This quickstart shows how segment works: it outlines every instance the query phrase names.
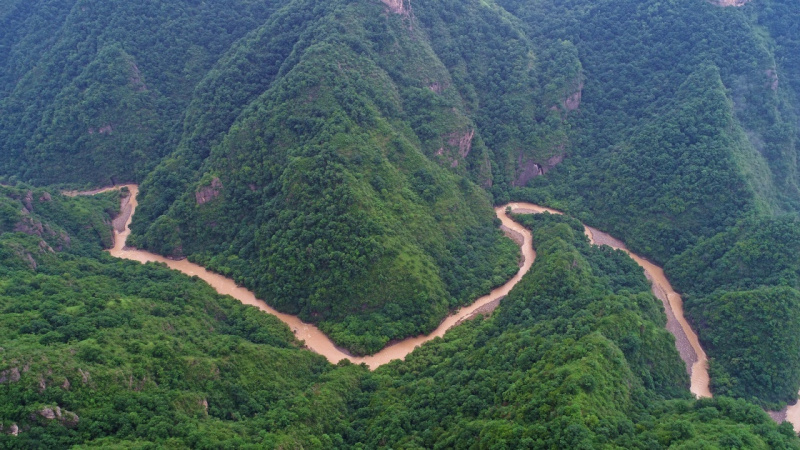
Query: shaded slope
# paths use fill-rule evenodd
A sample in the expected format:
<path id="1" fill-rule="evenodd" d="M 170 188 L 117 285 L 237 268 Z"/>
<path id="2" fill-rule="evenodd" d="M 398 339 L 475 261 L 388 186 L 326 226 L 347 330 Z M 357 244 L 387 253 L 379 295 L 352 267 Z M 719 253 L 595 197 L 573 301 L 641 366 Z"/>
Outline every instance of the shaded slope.
<path id="1" fill-rule="evenodd" d="M 0 73 L 0 138 L 1 145 L 0 170 L 2 174 L 38 184 L 59 182 L 105 184 L 140 177 L 152 168 L 176 138 L 175 131 L 195 85 L 216 59 L 234 41 L 265 19 L 275 7 L 271 4 L 233 1 L 210 4 L 159 2 L 152 4 L 108 4 L 81 0 L 65 1 L 42 0 L 32 3 L 16 5 L 4 15 Z"/>
<path id="2" fill-rule="evenodd" d="M 576 45 L 586 78 L 580 115 L 573 118 L 574 160 L 552 173 L 550 189 L 539 190 L 533 200 L 551 199 L 565 201 L 562 206 L 574 212 L 590 213 L 594 223 L 625 240 L 633 249 L 661 261 L 729 225 L 746 210 L 764 213 L 796 208 L 798 199 L 796 171 L 796 120 L 787 105 L 786 86 L 771 84 L 770 70 L 784 71 L 748 16 L 747 8 L 720 8 L 705 2 L 669 2 L 656 7 L 648 2 L 535 2 L 503 1 L 503 5 L 523 17 L 530 33 L 543 39 L 568 39 Z M 654 216 L 676 221 L 673 231 L 658 228 L 652 239 L 643 235 L 645 229 L 652 230 Z M 689 99 L 701 90 L 716 99 L 699 109 L 700 104 Z M 714 209 L 707 214 L 690 208 L 713 203 Z M 705 134 L 707 142 L 697 147 L 700 136 Z M 716 149 L 707 155 L 708 144 Z M 721 216 L 714 210 L 727 209 Z M 703 172 L 705 166 L 718 168 Z M 720 186 L 721 174 L 727 181 Z"/>
<path id="3" fill-rule="evenodd" d="M 203 164 L 201 177 L 159 218 L 145 230 L 143 221 L 165 205 L 147 206 L 169 174 L 160 168 L 142 188 L 144 217 L 133 224 L 134 242 L 163 254 L 187 255 L 211 268 L 233 276 L 277 308 L 319 323 L 335 340 L 358 352 L 375 351 L 390 340 L 431 330 L 448 310 L 502 282 L 513 271 L 511 247 L 494 228 L 489 198 L 470 179 L 484 184 L 492 182 L 491 153 L 481 138 L 483 128 L 471 118 L 492 112 L 477 98 L 464 97 L 463 91 L 475 88 L 459 82 L 457 70 L 448 70 L 438 56 L 434 34 L 441 31 L 441 22 L 427 29 L 423 10 L 410 15 L 392 14 L 379 4 L 336 4 L 301 33 L 312 45 L 298 44 L 274 81 L 243 112 Z M 452 9 L 467 20 L 495 20 L 512 27 L 513 21 L 499 10 L 472 4 Z M 520 71 L 534 83 L 536 70 L 528 53 L 515 52 L 502 63 L 524 63 Z M 533 88 L 526 84 L 507 95 L 499 87 L 500 98 L 535 99 Z M 236 52 L 263 54 L 255 39 Z M 488 71 L 497 60 L 480 61 L 475 70 Z M 180 152 L 168 159 L 168 165 L 181 160 Z M 257 65 L 245 64 L 247 70 L 258 71 Z M 525 38 L 516 34 L 524 50 Z"/>
<path id="4" fill-rule="evenodd" d="M 757 400 L 773 407 L 793 402 L 800 387 L 800 343 L 794 330 L 800 307 L 798 292 L 800 285 L 800 222 L 796 217 L 780 216 L 775 218 L 751 218 L 724 232 L 702 241 L 695 247 L 672 259 L 666 269 L 676 283 L 686 287 L 686 308 L 697 327 L 699 336 L 714 357 L 711 363 L 712 385 L 716 392 Z"/>
<path id="5" fill-rule="evenodd" d="M 797 305 L 777 287 L 796 284 L 793 220 L 780 215 L 798 211 L 798 135 L 796 70 L 799 60 L 793 30 L 799 25 L 790 5 L 783 1 L 750 2 L 740 8 L 720 8 L 708 2 L 522 1 L 509 0 L 500 3 L 523 18 L 531 34 L 546 39 L 567 39 L 575 44 L 586 76 L 581 112 L 572 121 L 573 154 L 546 179 L 539 178 L 515 195 L 563 209 L 622 238 L 634 250 L 663 263 L 677 290 L 686 293 L 686 309 L 712 359 L 712 386 L 725 393 L 773 404 L 790 400 L 800 380 L 794 359 L 797 344 L 788 331 L 761 328 L 762 323 L 782 323 L 798 314 Z M 763 355 L 764 342 L 773 342 L 777 352 Z M 779 355 L 787 355 L 786 365 L 776 364 Z"/>

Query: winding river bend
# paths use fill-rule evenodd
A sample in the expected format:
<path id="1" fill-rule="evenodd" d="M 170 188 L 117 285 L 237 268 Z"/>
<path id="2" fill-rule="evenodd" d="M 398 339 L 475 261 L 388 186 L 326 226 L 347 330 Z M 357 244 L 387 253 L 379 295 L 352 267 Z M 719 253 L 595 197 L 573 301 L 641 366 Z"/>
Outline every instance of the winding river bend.
<path id="1" fill-rule="evenodd" d="M 519 243 L 523 258 L 519 271 L 507 282 L 450 315 L 430 334 L 412 337 L 388 346 L 372 356 L 355 357 L 335 346 L 333 342 L 314 325 L 303 322 L 295 316 L 278 312 L 248 290 L 237 285 L 233 280 L 207 270 L 203 267 L 185 260 L 174 260 L 142 250 L 127 248 L 125 244 L 130 231 L 129 226 L 137 205 L 138 185 L 129 184 L 130 195 L 122 201 L 122 212 L 114 222 L 115 246 L 108 252 L 115 257 L 143 262 L 161 262 L 188 275 L 200 277 L 223 295 L 229 295 L 244 303 L 276 316 L 293 330 L 298 339 L 304 340 L 309 349 L 324 356 L 333 364 L 345 358 L 356 364 L 364 363 L 374 369 L 395 359 L 402 359 L 416 347 L 436 337 L 441 337 L 450 328 L 484 310 L 505 297 L 531 267 L 536 255 L 532 247 L 532 236 L 528 230 L 508 217 L 506 207 L 519 214 L 549 212 L 557 215 L 561 212 L 529 203 L 515 202 L 495 208 L 495 212 L 502 223 L 504 231 Z M 643 258 L 628 251 L 623 243 L 598 230 L 584 226 L 585 232 L 593 244 L 606 245 L 625 251 L 643 268 L 652 285 L 653 292 L 662 302 L 668 317 L 667 329 L 676 337 L 676 345 L 691 377 L 691 392 L 698 397 L 711 397 L 706 356 L 694 332 L 684 318 L 681 298 L 672 288 L 662 269 Z M 71 192 L 67 195 L 93 194 L 123 187 L 123 185 L 84 193 Z"/>

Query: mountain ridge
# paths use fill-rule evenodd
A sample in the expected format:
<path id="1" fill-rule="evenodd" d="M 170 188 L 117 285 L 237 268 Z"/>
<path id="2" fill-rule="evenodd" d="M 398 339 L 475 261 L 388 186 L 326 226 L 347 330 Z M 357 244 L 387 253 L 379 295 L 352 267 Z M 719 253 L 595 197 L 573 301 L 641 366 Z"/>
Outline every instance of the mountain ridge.
<path id="1" fill-rule="evenodd" d="M 94 186 L 127 181 L 141 182 L 142 201 L 131 242 L 161 254 L 188 257 L 236 279 L 287 310 L 319 323 L 342 344 L 364 354 L 394 339 L 430 329 L 449 310 L 501 282 L 516 266 L 516 256 L 495 226 L 491 206 L 517 199 L 552 206 L 623 239 L 633 250 L 661 264 L 686 298 L 687 312 L 706 344 L 718 341 L 730 318 L 754 336 L 765 333 L 723 304 L 789 297 L 764 294 L 795 288 L 799 264 L 790 252 L 791 218 L 800 210 L 798 42 L 796 4 L 788 0 L 762 0 L 724 9 L 708 1 L 532 0 L 405 2 L 293 0 L 289 2 L 157 3 L 150 5 L 107 5 L 88 0 L 7 0 L 0 13 L 0 180 L 8 184 Z M 720 389 L 772 408 L 792 400 L 796 379 L 771 384 L 771 392 L 742 388 L 749 380 L 782 378 L 773 361 L 739 370 L 729 355 L 758 348 L 745 342 L 734 346 L 710 346 Z M 751 263 L 779 267 L 782 275 L 748 278 L 753 286 L 731 283 L 740 269 L 730 259 L 743 253 Z M 795 355 L 796 343 L 778 329 L 781 351 Z M 767 229 L 763 243 L 754 243 L 744 230 Z M 750 258 L 757 248 L 777 252 L 776 258 Z M 762 313 L 783 317 L 786 311 L 766 305 Z M 714 287 L 688 274 L 712 274 Z"/>

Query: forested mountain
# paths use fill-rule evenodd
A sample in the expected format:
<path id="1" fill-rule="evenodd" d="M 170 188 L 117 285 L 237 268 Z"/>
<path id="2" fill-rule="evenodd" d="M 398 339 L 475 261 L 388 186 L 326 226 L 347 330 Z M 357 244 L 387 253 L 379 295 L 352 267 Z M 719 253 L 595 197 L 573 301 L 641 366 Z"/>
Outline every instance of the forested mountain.
<path id="1" fill-rule="evenodd" d="M 631 262 L 616 253 L 588 248 L 567 219 L 529 219 L 541 251 L 532 271 L 490 320 L 464 325 L 401 362 L 371 374 L 361 367 L 333 367 L 305 351 L 282 326 L 163 269 L 113 262 L 99 250 L 112 239 L 106 223 L 115 208 L 113 193 L 97 199 L 63 199 L 56 189 L 138 182 L 141 193 L 129 243 L 167 256 L 187 258 L 233 278 L 278 309 L 316 324 L 337 343 L 356 354 L 374 353 L 391 341 L 430 331 L 449 312 L 503 282 L 517 270 L 517 249 L 499 231 L 492 207 L 516 199 L 551 206 L 624 240 L 630 249 L 664 266 L 710 358 L 712 392 L 776 408 L 794 400 L 800 387 L 800 343 L 794 326 L 800 314 L 800 6 L 793 0 L 380 0 L 192 1 L 0 0 L 0 176 L 3 192 L 0 222 L 3 244 L 0 372 L 19 368 L 20 361 L 59 361 L 61 378 L 90 363 L 105 402 L 129 410 L 127 395 L 147 391 L 139 407 L 187 427 L 153 436 L 131 423 L 44 432 L 60 445 L 151 442 L 174 438 L 177 446 L 221 443 L 320 446 L 465 446 L 475 438 L 535 447 L 572 445 L 653 446 L 717 444 L 746 447 L 792 445 L 746 403 L 724 399 L 692 403 L 656 301 Z M 32 393 L 47 364 L 14 387 L 0 421 L 5 428 L 46 407 L 95 411 L 79 388 L 43 400 Z M 180 383 L 195 366 L 234 373 L 196 385 Z M 120 381 L 156 377 L 178 358 L 176 373 L 137 391 Z M 148 333 L 169 345 L 169 364 L 147 346 Z M 332 418 L 308 411 L 320 388 Z M 277 352 L 298 366 L 254 366 Z M 462 387 L 434 401 L 436 383 Z M 207 339 L 231 344 L 220 354 Z M 142 342 L 138 351 L 125 348 L 127 340 Z M 185 331 L 168 330 L 184 320 Z M 194 408 L 204 398 L 209 410 Z"/>
<path id="2" fill-rule="evenodd" d="M 537 2 L 537 8 L 524 8 L 512 1 L 506 7 L 524 17 L 532 32 L 544 37 L 566 38 L 576 43 L 587 78 L 581 115 L 572 122 L 573 155 L 546 177 L 538 178 L 514 196 L 555 205 L 623 239 L 631 249 L 664 263 L 677 289 L 687 293 L 687 309 L 711 355 L 712 381 L 718 391 L 768 402 L 792 401 L 800 384 L 795 362 L 800 350 L 791 327 L 773 325 L 790 323 L 799 312 L 794 301 L 760 302 L 758 316 L 773 326 L 761 329 L 738 296 L 720 297 L 724 291 L 748 291 L 755 287 L 787 286 L 796 290 L 800 258 L 794 244 L 797 232 L 798 190 L 798 138 L 797 53 L 792 53 L 798 21 L 774 13 L 793 9 L 789 1 L 753 1 L 740 8 L 721 8 L 710 2 L 661 2 L 656 8 L 641 2 L 594 2 L 592 8 L 580 10 L 565 2 Z M 706 309 L 709 301 L 720 307 L 742 308 L 739 313 L 726 316 Z M 620 39 L 597 39 L 611 30 L 619 30 Z M 771 346 L 750 337 L 774 335 Z M 732 329 L 744 338 L 734 341 L 730 339 Z M 557 25 L 547 21 L 543 17 L 559 17 Z M 717 290 L 716 301 L 706 296 Z M 753 293 L 740 293 L 753 301 Z"/>
<path id="3" fill-rule="evenodd" d="M 469 448 L 477 442 L 502 448 L 786 448 L 797 444 L 776 433 L 751 433 L 767 429 L 761 411 L 745 402 L 729 399 L 689 401 L 685 390 L 686 378 L 670 336 L 662 329 L 666 317 L 654 301 L 640 268 L 620 251 L 588 246 L 579 222 L 548 215 L 519 218 L 533 230 L 537 263 L 490 320 L 471 323 L 411 355 L 406 362 L 398 362 L 376 371 L 373 377 L 379 382 L 368 407 L 359 408 L 356 432 L 372 447 L 435 448 Z"/>
<path id="4" fill-rule="evenodd" d="M 272 316 L 214 293 L 207 284 L 152 263 L 147 265 L 115 259 L 103 253 L 118 193 L 70 199 L 42 189 L 0 187 L 0 262 L 0 338 L 0 445 L 4 448 L 150 448 L 287 448 L 466 447 L 479 442 L 486 446 L 555 448 L 706 446 L 761 448 L 800 448 L 800 442 L 787 424 L 778 426 L 759 408 L 738 399 L 690 401 L 685 373 L 660 310 L 639 267 L 621 252 L 589 246 L 577 221 L 547 215 L 523 220 L 536 232 L 538 263 L 492 319 L 471 321 L 423 347 L 404 362 L 396 362 L 373 371 L 344 362 L 334 367 L 322 357 L 303 349 L 287 327 Z M 40 224 L 30 229 L 18 224 Z"/>
<path id="5" fill-rule="evenodd" d="M 326 449 L 340 443 L 343 415 L 339 413 L 366 370 L 360 367 L 336 368 L 320 356 L 302 349 L 288 328 L 276 318 L 215 293 L 209 285 L 156 265 L 147 265 L 114 259 L 101 251 L 110 236 L 109 215 L 118 211 L 118 194 L 70 199 L 39 189 L 29 190 L 0 187 L 0 276 L 0 448 L 63 448 L 82 444 L 96 448 L 166 446 L 201 448 L 238 447 L 250 441 L 265 446 L 306 444 Z"/>

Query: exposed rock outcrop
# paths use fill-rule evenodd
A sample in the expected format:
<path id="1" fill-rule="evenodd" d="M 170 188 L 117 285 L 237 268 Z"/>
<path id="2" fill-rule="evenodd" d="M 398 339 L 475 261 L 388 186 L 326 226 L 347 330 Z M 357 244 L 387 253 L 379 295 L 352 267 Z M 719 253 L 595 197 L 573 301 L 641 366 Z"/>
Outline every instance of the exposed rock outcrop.
<path id="1" fill-rule="evenodd" d="M 543 169 L 544 173 L 545 173 L 554 167 L 562 162 L 565 156 L 565 153 L 560 153 L 549 158 L 546 163 Z M 564 149 L 564 145 L 559 148 L 562 152 Z"/>
<path id="2" fill-rule="evenodd" d="M 15 225 L 14 232 L 21 232 L 30 235 L 40 237 L 44 234 L 44 225 L 40 221 L 33 219 L 29 216 L 27 211 L 23 211 L 24 217 Z"/>
<path id="3" fill-rule="evenodd" d="M 560 145 L 558 148 L 559 153 L 551 157 L 544 163 L 538 163 L 533 160 L 525 160 L 521 151 L 519 155 L 517 166 L 517 175 L 515 179 L 512 183 L 513 186 L 524 186 L 533 178 L 540 175 L 543 175 L 563 161 L 565 154 L 563 153 L 564 149 L 564 145 Z"/>
<path id="4" fill-rule="evenodd" d="M 31 191 L 27 191 L 26 195 L 23 200 L 25 207 L 29 212 L 33 212 L 33 192 Z"/>
<path id="5" fill-rule="evenodd" d="M 380 0 L 386 5 L 387 5 L 390 11 L 396 14 L 401 14 L 408 15 L 411 9 L 410 4 L 410 0 Z"/>
<path id="6" fill-rule="evenodd" d="M 27 263 L 30 268 L 35 271 L 37 269 L 38 265 L 36 261 L 31 254 L 25 248 L 20 245 L 16 244 L 11 244 L 11 248 L 13 249 L 15 255 L 23 261 Z"/>
<path id="7" fill-rule="evenodd" d="M 197 204 L 200 205 L 204 204 L 218 197 L 220 193 L 223 186 L 220 179 L 214 176 L 210 185 L 200 188 L 195 194 Z"/>
<path id="8" fill-rule="evenodd" d="M 89 134 L 92 135 L 96 133 L 101 134 L 111 134 L 113 130 L 113 129 L 112 125 L 108 124 L 101 126 L 96 129 L 94 128 L 89 128 L 88 131 Z"/>
<path id="9" fill-rule="evenodd" d="M 87 384 L 90 379 L 90 374 L 88 370 L 87 371 L 83 371 L 83 370 L 79 368 L 78 370 L 81 375 L 82 381 L 83 384 Z"/>
<path id="10" fill-rule="evenodd" d="M 768 85 L 773 91 L 777 91 L 779 84 L 779 80 L 777 72 L 773 67 L 764 71 L 768 78 Z"/>
<path id="11" fill-rule="evenodd" d="M 520 154 L 517 171 L 517 176 L 511 185 L 516 186 L 524 186 L 534 177 L 545 174 L 544 173 L 543 167 L 531 160 L 523 162 L 522 159 L 522 154 Z"/>
<path id="12" fill-rule="evenodd" d="M 38 415 L 47 420 L 57 420 L 63 425 L 70 427 L 77 425 L 79 421 L 79 416 L 76 414 L 67 410 L 62 410 L 58 405 L 53 408 L 47 407 L 37 411 Z M 36 415 L 34 413 L 31 418 L 32 420 L 36 419 Z"/>
<path id="13" fill-rule="evenodd" d="M 434 82 L 428 85 L 429 90 L 430 89 L 435 93 L 440 95 L 443 91 L 449 87 L 449 84 L 445 83 Z"/>
<path id="14" fill-rule="evenodd" d="M 39 245 L 40 252 L 45 253 L 55 253 L 54 249 L 48 244 L 43 240 L 41 240 L 38 245 Z"/>
<path id="15" fill-rule="evenodd" d="M 22 212 L 23 217 L 15 224 L 14 231 L 19 232 L 38 237 L 43 239 L 39 243 L 39 247 L 41 252 L 53 253 L 55 250 L 44 239 L 48 239 L 56 245 L 56 250 L 61 251 L 64 246 L 68 246 L 70 242 L 69 236 L 63 232 L 57 232 L 48 225 L 30 217 L 28 210 L 24 209 Z"/>
<path id="16" fill-rule="evenodd" d="M 740 7 L 750 2 L 752 0 L 711 0 L 712 4 L 723 7 Z"/>
<path id="17" fill-rule="evenodd" d="M 20 373 L 19 368 L 16 367 L 9 369 L 0 372 L 0 384 L 8 382 L 15 383 L 19 381 L 21 376 Z"/>
<path id="18" fill-rule="evenodd" d="M 563 106 L 566 111 L 573 111 L 578 109 L 580 105 L 582 96 L 582 90 L 584 86 L 583 81 L 579 81 L 576 86 L 574 90 L 563 99 Z"/>
<path id="19" fill-rule="evenodd" d="M 447 159 L 450 161 L 450 167 L 454 168 L 459 166 L 460 161 L 467 157 L 470 153 L 472 149 L 472 143 L 475 133 L 475 129 L 470 129 L 466 131 L 458 131 L 447 134 L 443 136 L 446 146 L 449 150 Z M 441 147 L 435 152 L 436 156 L 441 156 L 445 155 L 445 147 Z"/>
<path id="20" fill-rule="evenodd" d="M 147 91 L 148 88 L 142 80 L 142 76 L 138 67 L 135 63 L 131 61 L 130 64 L 130 82 L 134 89 L 138 92 L 142 92 Z"/>
<path id="21" fill-rule="evenodd" d="M 466 158 L 470 152 L 472 147 L 472 141 L 474 137 L 475 131 L 471 129 L 467 131 L 462 133 L 452 133 L 448 139 L 448 143 L 450 146 L 457 147 L 460 158 Z"/>
<path id="22" fill-rule="evenodd" d="M 0 425 L 0 433 L 3 433 L 14 436 L 18 436 L 19 434 L 19 428 L 16 423 L 12 423 L 9 427 L 7 431 L 5 429 L 1 422 Z"/>
<path id="23" fill-rule="evenodd" d="M 56 415 L 53 409 L 49 408 L 45 408 L 41 410 L 40 409 L 39 413 L 41 416 L 47 419 L 52 420 L 56 418 Z M 57 407 L 59 416 L 61 415 L 60 408 Z"/>

